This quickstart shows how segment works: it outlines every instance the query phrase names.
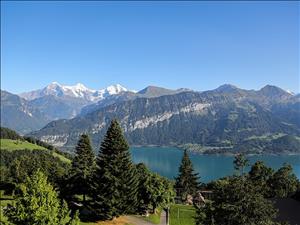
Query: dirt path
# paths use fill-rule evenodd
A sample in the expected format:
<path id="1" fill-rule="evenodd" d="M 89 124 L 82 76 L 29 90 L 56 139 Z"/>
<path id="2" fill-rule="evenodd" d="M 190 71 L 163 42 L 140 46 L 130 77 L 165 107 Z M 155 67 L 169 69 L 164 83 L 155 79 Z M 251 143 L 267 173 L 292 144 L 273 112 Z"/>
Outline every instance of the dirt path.
<path id="1" fill-rule="evenodd" d="M 153 223 L 146 221 L 138 217 L 134 216 L 127 216 L 125 217 L 128 221 L 129 222 L 135 225 L 153 225 Z M 166 214 L 164 210 L 161 213 L 161 223 L 158 225 L 166 225 Z"/>

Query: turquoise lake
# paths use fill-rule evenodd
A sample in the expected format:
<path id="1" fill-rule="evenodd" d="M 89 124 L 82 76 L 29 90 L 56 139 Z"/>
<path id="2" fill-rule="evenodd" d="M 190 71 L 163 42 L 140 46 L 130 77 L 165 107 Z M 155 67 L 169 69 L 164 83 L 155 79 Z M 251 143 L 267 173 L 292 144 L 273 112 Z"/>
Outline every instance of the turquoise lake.
<path id="1" fill-rule="evenodd" d="M 135 148 L 131 148 L 131 153 L 134 163 L 144 163 L 154 172 L 156 172 L 161 175 L 172 179 L 176 176 L 178 172 L 178 168 L 180 164 L 183 153 L 183 151 L 177 148 L 171 147 L 137 147 Z M 202 182 L 208 182 L 234 173 L 233 164 L 233 156 L 217 155 L 203 155 L 194 153 L 190 153 L 190 157 L 193 163 L 195 171 L 199 173 Z M 264 161 L 267 166 L 277 169 L 283 165 L 284 163 L 288 163 L 292 166 L 297 177 L 300 179 L 300 155 L 259 155 L 254 156 L 247 156 L 251 164 L 258 160 Z"/>

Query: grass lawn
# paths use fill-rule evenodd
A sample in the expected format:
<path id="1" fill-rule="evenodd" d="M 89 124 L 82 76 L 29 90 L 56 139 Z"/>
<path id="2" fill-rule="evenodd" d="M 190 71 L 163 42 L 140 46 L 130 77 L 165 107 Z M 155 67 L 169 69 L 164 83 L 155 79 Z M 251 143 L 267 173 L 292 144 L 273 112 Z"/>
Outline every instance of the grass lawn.
<path id="1" fill-rule="evenodd" d="M 4 139 L 0 139 L 0 143 L 1 149 L 6 150 L 12 151 L 25 149 L 34 150 L 43 150 L 51 152 L 51 154 L 55 157 L 59 158 L 62 161 L 67 163 L 71 163 L 71 160 L 53 151 L 53 152 L 44 147 L 34 144 L 30 143 L 26 141 L 18 140 Z"/>
<path id="2" fill-rule="evenodd" d="M 96 223 L 88 222 L 80 222 L 80 225 L 131 225 L 133 224 L 129 224 L 125 218 L 121 217 L 120 217 L 116 219 L 111 221 L 95 222 Z"/>
<path id="3" fill-rule="evenodd" d="M 195 210 L 193 206 L 177 204 L 175 204 L 170 207 L 170 225 L 192 225 L 196 224 L 194 222 Z"/>

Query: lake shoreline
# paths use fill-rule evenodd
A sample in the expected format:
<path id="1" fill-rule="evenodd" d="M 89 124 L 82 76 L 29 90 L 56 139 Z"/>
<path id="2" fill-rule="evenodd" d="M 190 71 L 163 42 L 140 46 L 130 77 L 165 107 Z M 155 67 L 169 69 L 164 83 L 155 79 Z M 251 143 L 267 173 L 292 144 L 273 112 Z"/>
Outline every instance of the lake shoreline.
<path id="1" fill-rule="evenodd" d="M 178 145 L 132 145 L 129 147 L 134 148 L 160 148 L 165 149 L 172 148 L 176 148 L 183 151 L 186 150 L 190 153 L 192 153 L 200 155 L 211 155 L 230 156 L 234 156 L 238 154 L 242 153 L 247 156 L 265 156 L 263 155 L 270 156 L 279 156 L 284 155 L 291 156 L 295 156 L 299 155 L 300 157 L 300 151 L 299 153 L 295 152 L 291 152 L 275 153 L 270 152 L 258 153 L 251 153 L 235 152 L 237 153 L 229 152 L 222 152 L 224 153 L 218 152 L 203 152 L 186 148 L 183 147 Z"/>
<path id="2" fill-rule="evenodd" d="M 178 168 L 179 168 L 183 153 L 183 149 L 174 146 L 154 147 L 144 146 L 142 147 L 132 146 L 130 150 L 133 162 L 137 164 L 140 163 L 144 163 L 150 170 L 168 178 L 172 179 L 178 175 Z M 203 154 L 195 152 L 190 153 L 190 157 L 193 163 L 195 171 L 201 176 L 201 180 L 206 183 L 220 178 L 234 174 L 234 168 L 233 166 L 234 154 Z M 250 165 L 252 165 L 257 161 L 263 161 L 268 166 L 274 169 L 278 169 L 285 163 L 292 165 L 295 173 L 298 178 L 300 178 L 300 156 L 297 154 L 283 154 L 279 155 L 273 154 L 248 154 L 246 156 L 249 161 Z M 247 167 L 247 171 L 251 168 Z"/>

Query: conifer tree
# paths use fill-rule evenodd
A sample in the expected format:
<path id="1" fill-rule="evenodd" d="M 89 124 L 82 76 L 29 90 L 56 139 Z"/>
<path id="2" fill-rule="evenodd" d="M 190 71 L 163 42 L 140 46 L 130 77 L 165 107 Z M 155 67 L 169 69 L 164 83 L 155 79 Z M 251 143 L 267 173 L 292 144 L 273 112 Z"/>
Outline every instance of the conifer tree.
<path id="1" fill-rule="evenodd" d="M 86 200 L 86 196 L 90 191 L 91 181 L 93 173 L 95 169 L 95 157 L 90 141 L 89 137 L 87 135 L 83 134 L 80 138 L 77 144 L 76 149 L 76 155 L 72 161 L 71 176 L 70 180 L 72 193 L 73 194 L 83 195 L 83 199 L 85 203 Z"/>
<path id="2" fill-rule="evenodd" d="M 188 155 L 186 150 L 185 149 L 184 153 L 179 170 L 179 174 L 177 178 L 176 179 L 175 187 L 177 192 L 178 197 L 179 196 L 185 201 L 187 197 L 187 195 L 194 195 L 198 189 L 200 184 L 199 181 L 199 177 L 197 173 L 194 173 L 194 171 L 192 163 Z"/>
<path id="3" fill-rule="evenodd" d="M 129 146 L 124 136 L 121 128 L 119 124 L 116 120 L 112 120 L 102 143 L 100 149 L 96 162 L 97 166 L 94 179 L 93 192 L 93 208 L 96 216 L 101 219 L 112 219 L 124 214 L 133 213 L 137 207 L 137 196 L 138 182 L 135 167 L 132 162 L 129 150 Z"/>
<path id="4" fill-rule="evenodd" d="M 52 185 L 48 183 L 47 178 L 42 172 L 38 171 L 31 176 L 33 177 L 27 177 L 27 178 L 24 184 L 20 185 L 21 194 L 17 198 L 14 206 L 9 206 L 5 213 L 9 221 L 17 225 L 79 225 L 78 214 L 76 212 L 74 219 L 71 219 L 69 210 L 66 202 L 61 203 L 57 193 L 54 189 Z"/>

